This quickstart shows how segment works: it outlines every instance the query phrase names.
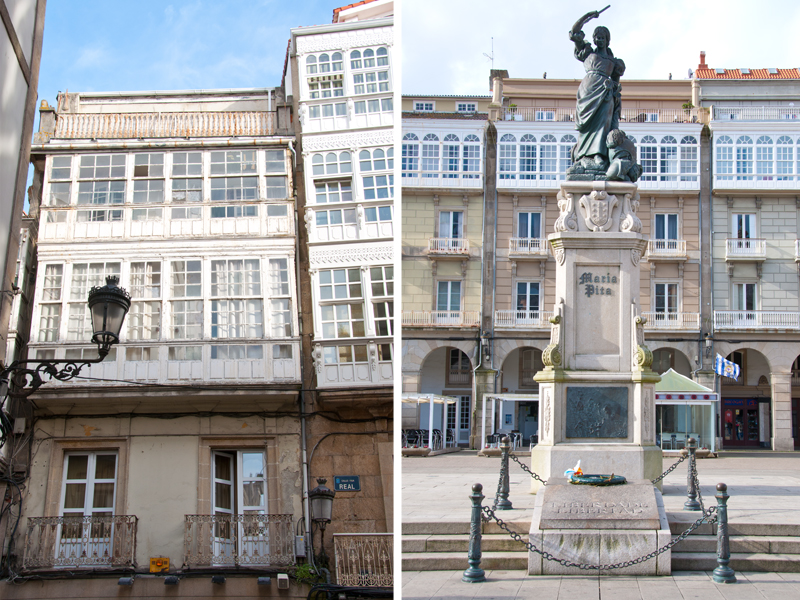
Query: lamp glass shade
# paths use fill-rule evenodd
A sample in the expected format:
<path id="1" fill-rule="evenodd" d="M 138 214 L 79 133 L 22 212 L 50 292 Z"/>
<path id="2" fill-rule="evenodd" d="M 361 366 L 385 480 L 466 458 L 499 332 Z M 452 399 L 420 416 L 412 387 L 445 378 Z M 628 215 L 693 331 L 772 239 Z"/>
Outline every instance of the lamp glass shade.
<path id="1" fill-rule="evenodd" d="M 327 480 L 323 478 L 317 478 L 318 486 L 309 492 L 310 505 L 311 505 L 312 520 L 321 523 L 329 523 L 331 520 L 333 499 L 335 496 L 335 492 L 331 490 L 324 485 Z"/>
<path id="2" fill-rule="evenodd" d="M 107 277 L 107 285 L 102 287 L 94 287 L 89 293 L 88 303 L 92 317 L 93 333 L 92 340 L 107 352 L 108 348 L 113 344 L 119 341 L 119 335 L 126 315 L 130 307 L 130 296 L 125 290 L 117 286 L 118 279 L 114 277 Z"/>

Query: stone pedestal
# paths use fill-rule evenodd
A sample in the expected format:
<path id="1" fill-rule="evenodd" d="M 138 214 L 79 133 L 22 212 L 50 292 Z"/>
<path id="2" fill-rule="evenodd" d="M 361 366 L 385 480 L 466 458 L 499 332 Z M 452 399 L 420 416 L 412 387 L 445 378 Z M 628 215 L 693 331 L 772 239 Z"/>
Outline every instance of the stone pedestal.
<path id="1" fill-rule="evenodd" d="M 539 384 L 540 439 L 531 456 L 531 469 L 543 478 L 561 476 L 580 459 L 583 472 L 624 475 L 628 480 L 650 480 L 661 474 L 661 451 L 655 444 L 655 422 L 654 385 L 661 377 L 650 370 L 653 355 L 644 343 L 644 324 L 639 303 L 640 279 L 640 260 L 648 245 L 636 212 L 639 204 L 636 184 L 620 182 L 568 182 L 563 183 L 558 196 L 560 215 L 555 225 L 556 232 L 548 237 L 556 259 L 556 298 L 550 343 L 543 353 L 545 368 L 534 377 Z M 536 492 L 539 486 L 534 479 L 531 491 Z"/>
<path id="2" fill-rule="evenodd" d="M 598 565 L 621 563 L 641 557 L 670 542 L 671 534 L 660 492 L 647 480 L 629 482 L 625 485 L 604 487 L 580 486 L 567 483 L 564 478 L 554 477 L 537 497 L 529 537 L 533 545 L 555 556 L 572 562 Z M 545 560 L 539 553 L 529 552 L 528 571 L 530 575 L 583 575 L 599 573 L 603 575 L 669 575 L 671 571 L 671 552 L 668 550 L 659 556 L 635 565 L 619 569 L 596 571 L 563 566 L 557 562 Z"/>

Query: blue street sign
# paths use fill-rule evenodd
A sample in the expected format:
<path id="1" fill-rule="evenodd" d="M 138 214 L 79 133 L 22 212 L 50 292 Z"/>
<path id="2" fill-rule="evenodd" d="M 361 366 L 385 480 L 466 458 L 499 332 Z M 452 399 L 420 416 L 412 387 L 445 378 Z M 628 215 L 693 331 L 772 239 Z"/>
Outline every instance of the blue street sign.
<path id="1" fill-rule="evenodd" d="M 360 482 L 360 476 L 334 476 L 334 491 L 339 492 L 350 492 L 361 491 Z"/>

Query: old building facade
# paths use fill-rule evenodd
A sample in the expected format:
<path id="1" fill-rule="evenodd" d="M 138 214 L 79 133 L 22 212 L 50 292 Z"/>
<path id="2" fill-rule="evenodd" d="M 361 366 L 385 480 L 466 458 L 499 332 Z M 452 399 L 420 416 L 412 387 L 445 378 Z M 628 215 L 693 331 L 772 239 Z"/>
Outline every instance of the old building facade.
<path id="1" fill-rule="evenodd" d="M 394 185 L 394 95 L 397 85 L 392 0 L 372 0 L 335 9 L 332 24 L 292 29 L 289 51 L 291 87 L 296 116 L 295 129 L 297 136 L 296 181 L 299 228 L 299 284 L 304 359 L 302 405 L 306 416 L 307 468 L 312 480 L 324 477 L 336 494 L 325 546 L 335 559 L 340 583 L 349 576 L 344 566 L 356 542 L 384 557 L 375 564 L 385 586 L 391 577 L 393 514 L 393 423 L 395 254 Z"/>
<path id="2" fill-rule="evenodd" d="M 119 341 L 103 362 L 85 367 L 79 377 L 63 382 L 51 380 L 35 394 L 35 403 L 16 401 L 13 408 L 21 426 L 8 443 L 24 495 L 18 507 L 21 520 L 6 560 L 17 577 L 73 571 L 74 581 L 48 581 L 41 590 L 28 586 L 5 588 L 8 597 L 65 596 L 89 592 L 100 597 L 117 596 L 117 577 L 134 577 L 137 593 L 157 598 L 169 590 L 162 578 L 146 578 L 152 559 L 162 562 L 152 570 L 178 577 L 178 595 L 195 596 L 212 587 L 211 575 L 244 574 L 229 584 L 257 594 L 257 575 L 272 574 L 271 590 L 277 595 L 277 575 L 287 574 L 306 552 L 295 536 L 303 531 L 304 514 L 299 397 L 301 353 L 297 311 L 295 211 L 293 189 L 291 110 L 281 87 L 230 91 L 61 94 L 56 107 L 42 106 L 40 131 L 33 148 L 35 204 L 40 211 L 36 284 L 29 352 L 30 359 L 80 361 L 96 357 L 86 299 L 89 290 L 116 276 L 132 299 Z"/>

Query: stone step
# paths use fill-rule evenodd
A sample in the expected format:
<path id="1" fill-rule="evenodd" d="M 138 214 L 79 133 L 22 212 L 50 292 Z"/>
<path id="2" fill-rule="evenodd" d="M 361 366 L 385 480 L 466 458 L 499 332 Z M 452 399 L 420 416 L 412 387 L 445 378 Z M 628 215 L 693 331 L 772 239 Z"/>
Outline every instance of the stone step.
<path id="1" fill-rule="evenodd" d="M 426 552 L 433 553 L 458 552 L 467 553 L 469 546 L 469 534 L 461 535 L 416 535 L 412 536 L 404 535 L 402 539 L 402 551 L 420 553 Z M 516 541 L 506 534 L 483 534 L 481 545 L 482 552 L 527 552 L 522 543 Z M 527 534 L 523 539 L 527 540 Z"/>
<path id="2" fill-rule="evenodd" d="M 402 523 L 402 535 L 469 535 L 470 522 L 426 522 L 414 522 Z M 529 534 L 531 523 L 528 519 L 527 521 L 508 521 L 507 524 L 511 530 L 523 534 Z M 502 529 L 498 526 L 495 521 L 483 523 L 483 534 L 489 534 L 504 533 Z"/>
<path id="3" fill-rule="evenodd" d="M 800 554 L 800 537 L 790 536 L 737 536 L 730 536 L 730 548 L 732 553 L 786 554 Z M 716 553 L 717 535 L 691 535 L 673 547 L 672 553 Z"/>
<path id="4" fill-rule="evenodd" d="M 419 571 L 463 570 L 468 567 L 467 556 L 466 552 L 438 552 L 434 553 L 402 553 L 402 570 L 407 571 Z M 528 557 L 527 552 L 482 552 L 480 567 L 485 570 L 522 570 L 527 571 Z"/>
<path id="5" fill-rule="evenodd" d="M 728 522 L 729 535 L 756 536 L 790 536 L 800 538 L 800 524 L 752 523 L 744 523 Z M 688 512 L 680 514 L 669 513 L 668 518 L 671 532 L 676 535 L 682 533 L 698 518 L 696 513 Z M 694 531 L 691 535 L 716 535 L 716 527 L 705 523 Z"/>
<path id="6" fill-rule="evenodd" d="M 795 573 L 800 572 L 800 555 L 792 554 L 739 553 L 732 553 L 730 567 L 737 571 L 774 572 L 790 572 Z M 717 566 L 716 555 L 709 553 L 698 553 L 672 553 L 671 563 L 673 571 L 711 571 Z"/>

